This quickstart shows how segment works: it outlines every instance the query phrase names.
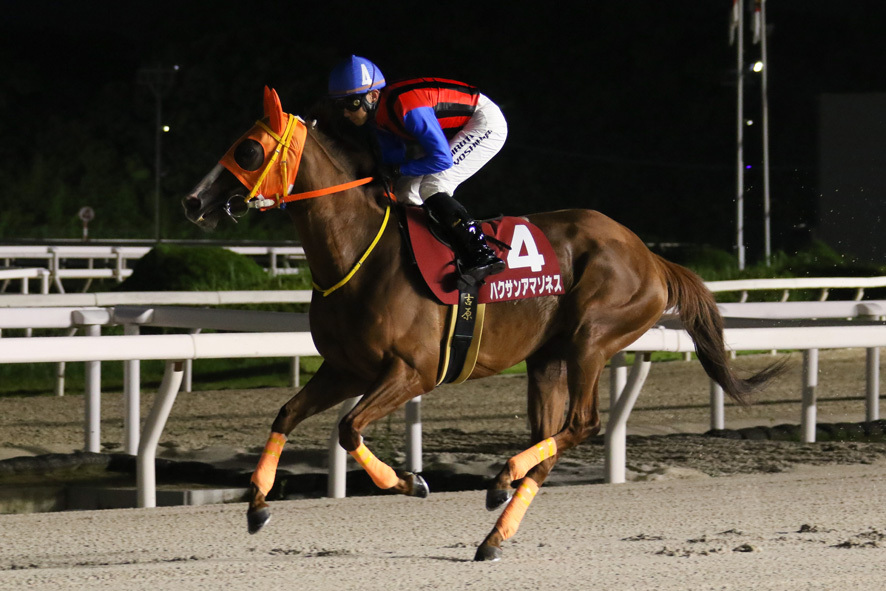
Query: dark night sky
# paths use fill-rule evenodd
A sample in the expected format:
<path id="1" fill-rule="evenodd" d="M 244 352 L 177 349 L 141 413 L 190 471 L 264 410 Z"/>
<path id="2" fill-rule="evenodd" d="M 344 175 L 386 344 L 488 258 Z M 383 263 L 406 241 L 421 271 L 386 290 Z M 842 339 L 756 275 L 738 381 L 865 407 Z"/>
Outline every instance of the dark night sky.
<path id="1" fill-rule="evenodd" d="M 149 125 L 154 103 L 148 91 L 135 81 L 138 68 L 160 64 L 181 66 L 167 103 L 168 116 L 180 130 L 209 119 L 220 128 L 214 154 L 187 150 L 185 138 L 169 138 L 171 152 L 185 174 L 168 176 L 167 191 L 183 192 L 198 179 L 189 171 L 207 168 L 256 116 L 264 83 L 278 88 L 286 110 L 301 112 L 323 93 L 328 69 L 343 56 L 356 52 L 377 62 L 389 80 L 410 75 L 441 75 L 472 82 L 501 105 L 510 123 L 509 144 L 489 166 L 460 189 L 465 202 L 479 214 L 514 213 L 558 207 L 590 207 L 611 215 L 651 240 L 702 241 L 729 248 L 734 225 L 735 159 L 735 49 L 728 44 L 729 0 L 590 2 L 575 3 L 477 2 L 471 8 L 444 3 L 205 1 L 50 2 L 35 0 L 2 0 L 0 27 L 5 85 L 0 82 L 5 134 L 42 134 L 40 111 L 72 119 L 95 116 L 91 106 L 111 99 L 128 106 L 133 119 L 102 123 L 103 127 Z M 881 27 L 886 20 L 886 3 L 870 0 L 767 0 L 774 244 L 788 247 L 798 236 L 797 226 L 815 225 L 818 99 L 822 93 L 886 92 L 886 45 Z M 747 174 L 748 239 L 757 240 L 761 183 L 756 168 Z M 759 88 L 754 77 L 748 77 L 747 117 L 759 119 Z M 748 131 L 746 157 L 753 167 L 760 163 L 758 127 Z M 747 41 L 747 60 L 756 59 L 760 48 Z M 142 149 L 151 149 L 150 131 Z"/>

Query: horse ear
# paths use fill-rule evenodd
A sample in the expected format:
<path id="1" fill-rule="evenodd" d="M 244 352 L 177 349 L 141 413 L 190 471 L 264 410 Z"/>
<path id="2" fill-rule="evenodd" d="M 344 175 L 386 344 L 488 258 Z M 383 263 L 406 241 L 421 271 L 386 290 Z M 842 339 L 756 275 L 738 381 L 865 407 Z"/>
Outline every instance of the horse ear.
<path id="1" fill-rule="evenodd" d="M 281 134 L 285 131 L 284 115 L 279 97 L 275 90 L 265 86 L 264 91 L 264 113 L 269 119 L 271 128 L 276 134 Z"/>

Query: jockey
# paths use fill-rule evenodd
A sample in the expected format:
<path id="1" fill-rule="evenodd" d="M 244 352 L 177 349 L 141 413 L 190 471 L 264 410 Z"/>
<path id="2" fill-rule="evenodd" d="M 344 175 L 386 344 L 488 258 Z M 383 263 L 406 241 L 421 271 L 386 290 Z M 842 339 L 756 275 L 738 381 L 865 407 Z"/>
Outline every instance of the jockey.
<path id="1" fill-rule="evenodd" d="M 401 199 L 425 207 L 431 220 L 456 252 L 461 274 L 479 283 L 487 276 L 504 270 L 505 265 L 489 247 L 480 226 L 452 195 L 457 186 L 475 173 L 501 149 L 507 136 L 507 124 L 498 106 L 472 86 L 457 81 L 438 78 L 416 78 L 387 85 L 381 71 L 369 60 L 353 55 L 333 69 L 329 78 L 329 95 L 348 120 L 359 127 L 369 122 L 377 139 L 383 165 L 396 177 L 395 192 Z"/>

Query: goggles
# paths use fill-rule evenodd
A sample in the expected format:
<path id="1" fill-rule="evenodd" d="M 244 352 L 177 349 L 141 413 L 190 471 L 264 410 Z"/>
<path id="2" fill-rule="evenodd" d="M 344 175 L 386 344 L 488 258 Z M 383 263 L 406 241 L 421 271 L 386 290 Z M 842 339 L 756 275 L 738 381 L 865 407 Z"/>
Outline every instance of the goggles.
<path id="1" fill-rule="evenodd" d="M 358 111 L 363 105 L 365 94 L 358 95 L 354 95 L 337 99 L 333 103 L 336 108 L 343 109 L 353 112 Z"/>

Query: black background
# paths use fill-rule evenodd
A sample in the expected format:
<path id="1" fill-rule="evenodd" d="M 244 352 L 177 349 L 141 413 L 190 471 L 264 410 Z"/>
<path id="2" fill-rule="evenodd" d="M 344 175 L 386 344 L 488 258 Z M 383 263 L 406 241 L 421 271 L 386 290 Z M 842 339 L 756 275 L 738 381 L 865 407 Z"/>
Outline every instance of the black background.
<path id="1" fill-rule="evenodd" d="M 172 129 L 163 139 L 164 232 L 195 232 L 180 220 L 177 203 L 260 113 L 262 86 L 276 87 L 288 112 L 302 113 L 324 93 L 329 68 L 352 52 L 375 61 L 389 80 L 414 75 L 451 77 L 475 84 L 501 106 L 509 122 L 509 140 L 501 154 L 456 193 L 476 215 L 510 214 L 568 207 L 600 209 L 638 232 L 645 240 L 704 243 L 731 250 L 735 238 L 736 48 L 728 43 L 730 0 L 650 1 L 559 3 L 515 2 L 436 3 L 159 1 L 60 2 L 4 0 L 1 18 L 2 48 L 0 180 L 17 192 L 4 198 L 32 204 L 51 194 L 63 220 L 91 198 L 101 218 L 122 214 L 102 201 L 127 192 L 140 204 L 131 214 L 149 216 L 153 189 L 155 97 L 137 78 L 140 68 L 180 66 L 163 104 L 164 120 Z M 771 0 L 767 1 L 773 228 L 773 248 L 792 250 L 814 236 L 818 195 L 818 101 L 822 93 L 886 92 L 885 3 L 868 0 Z M 746 128 L 746 234 L 751 259 L 762 249 L 762 197 L 759 75 L 746 75 L 745 115 L 757 124 Z M 752 63 L 760 53 L 747 34 L 745 60 Z M 23 176 L 51 175 L 55 181 L 22 182 Z M 149 217 L 145 219 L 143 237 L 151 237 Z"/>

